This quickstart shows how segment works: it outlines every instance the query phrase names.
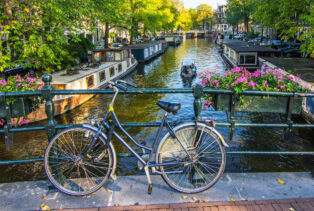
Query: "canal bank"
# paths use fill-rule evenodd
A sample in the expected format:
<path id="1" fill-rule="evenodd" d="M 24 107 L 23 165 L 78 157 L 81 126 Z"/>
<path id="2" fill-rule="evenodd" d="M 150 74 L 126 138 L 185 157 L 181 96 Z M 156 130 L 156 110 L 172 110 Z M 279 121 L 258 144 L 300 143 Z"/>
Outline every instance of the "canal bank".
<path id="1" fill-rule="evenodd" d="M 0 208 L 7 211 L 26 210 L 39 210 L 41 205 L 48 206 L 53 209 L 65 209 L 92 208 L 114 206 L 146 205 L 159 204 L 170 204 L 175 207 L 177 203 L 196 202 L 231 202 L 229 201 L 243 202 L 255 200 L 272 200 L 298 198 L 314 198 L 314 181 L 310 173 L 302 172 L 296 173 L 225 173 L 215 186 L 204 192 L 196 194 L 184 194 L 174 191 L 166 185 L 160 176 L 152 176 L 152 180 L 154 185 L 152 195 L 147 195 L 147 180 L 145 176 L 126 176 L 118 177 L 117 180 L 106 185 L 94 194 L 86 197 L 72 197 L 61 193 L 53 189 L 49 189 L 50 184 L 46 181 L 25 182 L 0 184 Z"/>

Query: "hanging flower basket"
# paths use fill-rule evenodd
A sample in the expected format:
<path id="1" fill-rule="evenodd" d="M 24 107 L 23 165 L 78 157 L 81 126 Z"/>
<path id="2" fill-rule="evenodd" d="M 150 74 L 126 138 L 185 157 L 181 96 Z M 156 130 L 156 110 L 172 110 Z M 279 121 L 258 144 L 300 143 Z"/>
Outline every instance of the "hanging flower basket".
<path id="1" fill-rule="evenodd" d="M 35 110 L 42 101 L 41 97 L 36 96 L 34 97 L 22 97 L 18 98 L 10 97 L 6 98 L 6 102 L 2 96 L 0 99 L 0 122 L 4 122 L 1 118 L 7 118 L 7 111 L 6 107 L 8 107 L 10 111 L 11 118 L 26 117 L 30 113 Z M 17 75 L 15 76 L 11 76 L 6 79 L 0 79 L 0 91 L 2 94 L 10 92 L 20 92 L 40 90 L 43 86 L 43 84 L 36 84 L 36 78 L 29 77 L 29 74 L 24 77 Z"/>
<path id="2" fill-rule="evenodd" d="M 255 112 L 276 113 L 287 113 L 288 104 L 289 102 L 288 97 L 281 96 L 277 97 L 272 97 L 274 96 L 269 97 L 259 96 L 243 96 L 243 100 L 249 105 L 245 106 L 241 105 L 241 101 L 239 99 L 235 101 L 234 110 L 240 112 Z M 213 108 L 218 111 L 230 111 L 230 95 L 222 94 L 217 94 L 213 99 Z M 302 104 L 303 100 L 302 98 L 298 98 L 293 101 L 292 112 L 294 114 L 300 114 L 302 109 Z"/>
<path id="3" fill-rule="evenodd" d="M 287 113 L 289 102 L 289 97 L 283 96 L 251 96 L 241 94 L 246 90 L 262 91 L 281 92 L 310 92 L 309 87 L 302 87 L 297 83 L 300 78 L 296 76 L 284 75 L 279 71 L 270 69 L 264 70 L 258 70 L 252 73 L 243 68 L 238 67 L 225 71 L 223 74 L 209 71 L 205 71 L 199 75 L 202 81 L 198 84 L 204 88 L 219 89 L 224 89 L 231 90 L 237 94 L 234 107 L 235 111 L 252 112 Z M 227 94 L 206 94 L 204 97 L 204 107 L 205 111 L 211 104 L 215 110 L 222 111 L 230 111 L 231 96 Z M 292 111 L 293 114 L 300 114 L 302 109 L 303 98 L 293 98 Z"/>
<path id="4" fill-rule="evenodd" d="M 9 106 L 11 114 L 10 112 L 10 114 L 12 118 L 23 117 L 27 116 L 31 112 L 36 109 L 35 108 L 33 103 L 34 102 L 28 99 L 19 98 L 17 101 L 11 104 L 7 105 L 3 102 L 1 102 L 0 107 L 0 118 L 5 118 L 6 116 L 6 106 L 8 106 Z"/>

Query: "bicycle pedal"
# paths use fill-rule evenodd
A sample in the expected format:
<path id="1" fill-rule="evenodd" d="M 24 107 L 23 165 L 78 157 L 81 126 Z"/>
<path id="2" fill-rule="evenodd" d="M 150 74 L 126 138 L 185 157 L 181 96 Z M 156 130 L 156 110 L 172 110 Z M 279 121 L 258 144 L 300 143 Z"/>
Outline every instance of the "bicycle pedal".
<path id="1" fill-rule="evenodd" d="M 151 195 L 152 194 L 152 190 L 153 186 L 152 184 L 149 184 L 148 189 L 148 194 Z"/>

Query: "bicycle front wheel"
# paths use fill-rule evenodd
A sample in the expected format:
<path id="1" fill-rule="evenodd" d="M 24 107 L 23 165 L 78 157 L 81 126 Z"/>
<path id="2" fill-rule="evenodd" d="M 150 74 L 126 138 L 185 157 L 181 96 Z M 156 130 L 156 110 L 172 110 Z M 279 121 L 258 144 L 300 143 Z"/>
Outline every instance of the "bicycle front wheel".
<path id="1" fill-rule="evenodd" d="M 80 127 L 75 127 L 63 130 L 54 136 L 48 145 L 45 152 L 44 161 L 45 170 L 48 177 L 52 184 L 58 189 L 64 193 L 76 196 L 81 196 L 90 194 L 96 191 L 104 185 L 111 173 L 114 167 L 114 150 L 111 144 L 107 145 L 107 144 L 103 137 L 99 136 L 95 146 L 87 156 L 83 156 L 90 145 L 95 135 L 95 131 L 88 128 Z"/>
<path id="2" fill-rule="evenodd" d="M 179 141 L 168 133 L 161 141 L 156 154 L 156 160 L 159 164 L 163 163 L 164 164 L 171 163 L 171 165 L 165 165 L 160 167 L 161 175 L 167 184 L 174 189 L 180 192 L 189 193 L 195 193 L 204 191 L 213 186 L 219 179 L 223 173 L 226 161 L 226 155 L 224 147 L 218 137 L 219 137 L 216 131 L 203 123 L 197 123 L 197 127 L 194 123 L 187 123 L 174 128 L 174 131 L 179 140 Z"/>

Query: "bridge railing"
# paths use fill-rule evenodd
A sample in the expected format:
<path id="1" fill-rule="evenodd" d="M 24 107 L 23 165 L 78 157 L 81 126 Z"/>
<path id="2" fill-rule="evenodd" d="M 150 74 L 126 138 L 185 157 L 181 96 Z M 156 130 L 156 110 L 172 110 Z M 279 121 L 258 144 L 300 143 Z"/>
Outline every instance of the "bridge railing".
<path id="1" fill-rule="evenodd" d="M 205 89 L 199 86 L 192 88 L 183 88 L 153 89 L 149 88 L 145 89 L 129 89 L 126 91 L 121 91 L 120 94 L 174 94 L 178 93 L 193 94 L 194 98 L 193 104 L 194 110 L 194 114 L 196 119 L 200 117 L 202 106 L 202 102 L 201 98 L 206 94 L 225 94 L 230 95 L 230 107 L 230 119 L 226 122 L 216 122 L 216 126 L 224 126 L 229 127 L 229 139 L 232 139 L 233 131 L 235 127 L 266 127 L 287 128 L 288 135 L 292 130 L 292 128 L 314 128 L 314 124 L 294 124 L 291 119 L 292 103 L 294 98 L 299 97 L 314 97 L 314 93 L 292 93 L 278 92 L 256 91 L 244 91 L 242 95 L 267 96 L 284 96 L 289 98 L 287 110 L 287 123 L 247 123 L 235 122 L 234 118 L 235 94 L 233 91 L 227 90 Z M 40 126 L 34 126 L 13 128 L 10 124 L 11 120 L 10 112 L 6 113 L 6 123 L 3 129 L 0 129 L 0 133 L 4 133 L 5 141 L 7 148 L 13 144 L 13 133 L 17 132 L 21 132 L 45 130 L 49 141 L 57 131 L 57 130 L 80 125 L 81 124 L 59 125 L 54 117 L 54 108 L 55 110 L 53 99 L 55 95 L 79 95 L 102 94 L 115 94 L 112 90 L 105 89 L 89 90 L 55 90 L 51 83 L 53 77 L 49 74 L 45 74 L 43 77 L 44 85 L 41 91 L 18 92 L 0 93 L 1 102 L 6 102 L 7 98 L 15 97 L 15 98 L 35 96 L 41 96 L 45 102 L 45 110 L 47 117 L 47 121 L 46 125 Z M 228 154 L 259 154 L 288 155 L 314 155 L 314 152 L 310 151 L 227 151 Z M 123 126 L 128 127 L 156 127 L 160 126 L 160 122 L 130 122 L 128 123 L 122 123 Z M 0 165 L 17 163 L 34 162 L 42 161 L 44 158 L 33 158 L 29 159 L 15 160 L 0 161 Z M 129 156 L 129 154 L 118 154 L 118 156 Z"/>

